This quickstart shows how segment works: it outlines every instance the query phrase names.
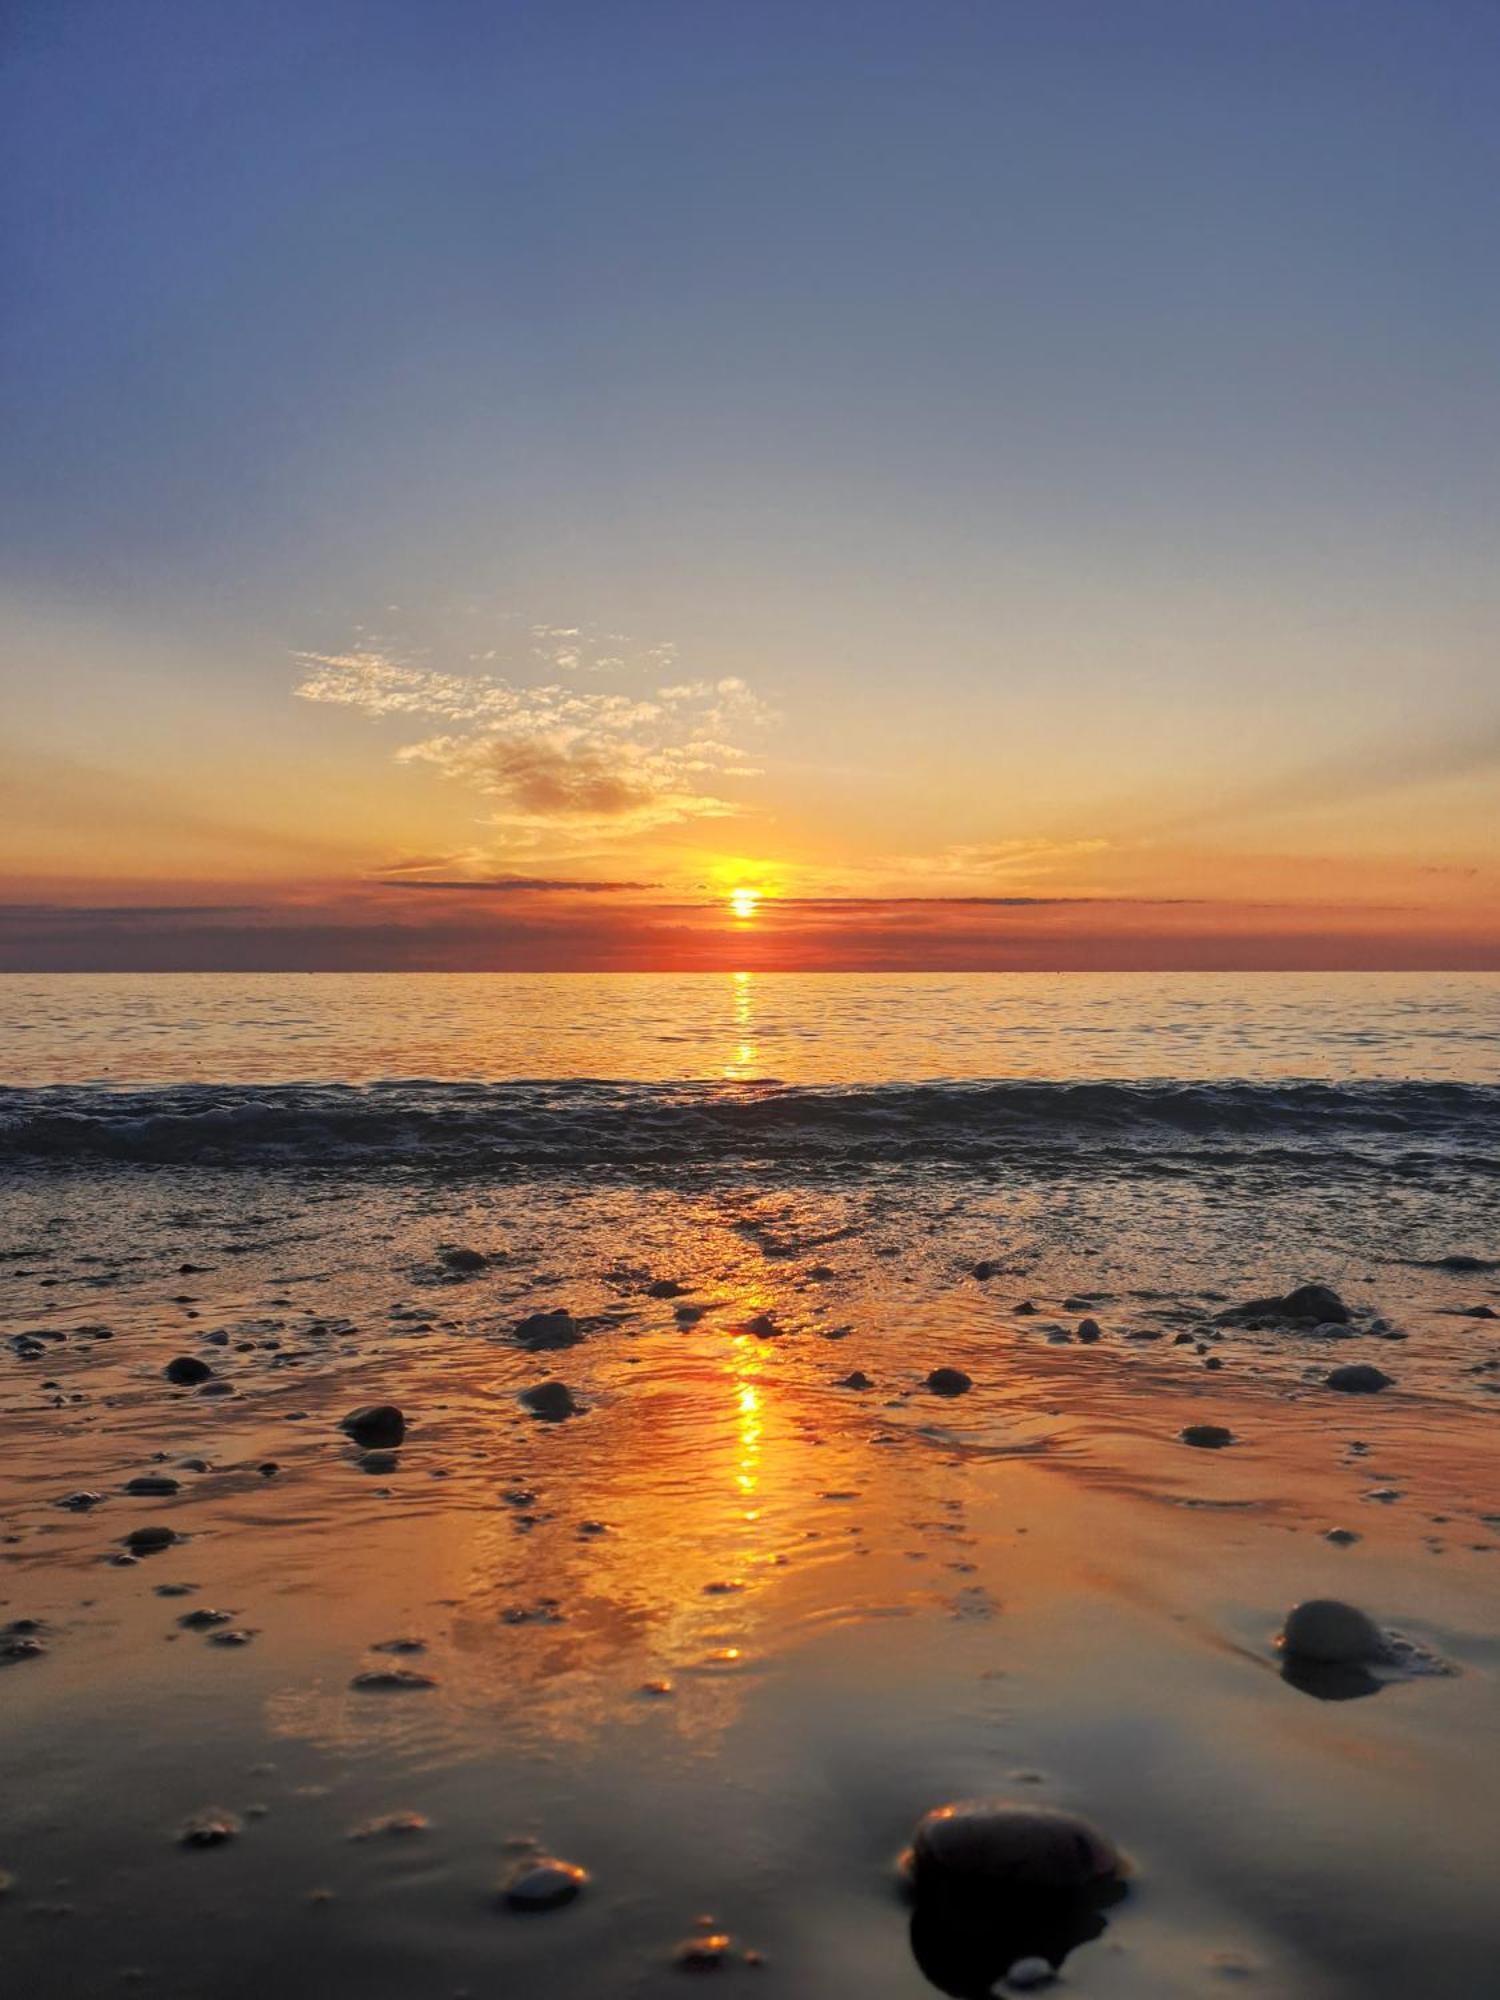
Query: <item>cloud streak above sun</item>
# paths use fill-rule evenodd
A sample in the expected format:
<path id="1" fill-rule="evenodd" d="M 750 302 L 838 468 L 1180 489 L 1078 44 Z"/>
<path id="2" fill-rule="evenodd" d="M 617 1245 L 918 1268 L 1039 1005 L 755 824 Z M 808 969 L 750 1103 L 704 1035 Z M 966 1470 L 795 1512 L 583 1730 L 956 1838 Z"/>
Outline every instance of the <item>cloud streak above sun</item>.
<path id="1" fill-rule="evenodd" d="M 640 692 L 554 683 L 527 685 L 493 672 L 459 673 L 438 670 L 372 647 L 337 654 L 299 653 L 303 677 L 295 692 L 306 702 L 349 708 L 373 720 L 445 724 L 439 732 L 402 743 L 392 753 L 397 765 L 426 765 L 489 801 L 485 822 L 518 845 L 533 845 L 548 833 L 615 841 L 687 822 L 733 818 L 746 808 L 726 791 L 760 774 L 741 737 L 771 721 L 770 711 L 737 675 L 673 683 Z M 586 662 L 597 672 L 630 671 L 627 656 L 585 654 L 576 628 L 533 626 L 545 643 L 532 647 L 555 669 L 574 670 Z M 676 666 L 675 647 L 648 648 L 639 664 L 660 671 Z"/>

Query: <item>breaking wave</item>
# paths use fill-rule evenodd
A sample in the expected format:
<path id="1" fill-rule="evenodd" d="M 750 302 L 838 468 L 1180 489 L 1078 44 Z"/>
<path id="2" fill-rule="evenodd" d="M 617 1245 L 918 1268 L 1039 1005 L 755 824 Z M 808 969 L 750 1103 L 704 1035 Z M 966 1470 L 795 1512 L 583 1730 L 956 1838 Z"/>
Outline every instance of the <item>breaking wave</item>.
<path id="1" fill-rule="evenodd" d="M 127 1089 L 69 1086 L 0 1089 L 0 1165 L 12 1171 L 49 1164 L 362 1169 L 392 1167 L 471 1171 L 681 1168 L 740 1163 L 866 1167 L 915 1161 L 993 1166 L 1078 1166 L 1107 1159 L 1121 1170 L 1167 1171 L 1283 1157 L 1332 1168 L 1430 1168 L 1439 1160 L 1472 1173 L 1500 1174 L 1500 1086 L 1429 1082 L 1314 1083 L 930 1082 L 827 1088 L 766 1084 L 627 1083 L 584 1080 L 494 1083 L 413 1081 L 366 1084 L 182 1085 Z"/>

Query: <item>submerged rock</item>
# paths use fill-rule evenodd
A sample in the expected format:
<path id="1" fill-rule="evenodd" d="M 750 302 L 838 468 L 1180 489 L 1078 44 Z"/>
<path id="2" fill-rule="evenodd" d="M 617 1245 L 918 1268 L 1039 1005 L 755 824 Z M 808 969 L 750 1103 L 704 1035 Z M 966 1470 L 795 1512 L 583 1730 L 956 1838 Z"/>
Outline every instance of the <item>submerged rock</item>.
<path id="1" fill-rule="evenodd" d="M 1355 1607 L 1336 1599 L 1314 1599 L 1298 1604 L 1286 1617 L 1280 1643 L 1284 1653 L 1302 1661 L 1329 1666 L 1364 1665 L 1383 1658 L 1387 1650 L 1384 1636 L 1367 1615 Z"/>
<path id="2" fill-rule="evenodd" d="M 518 1401 L 535 1416 L 546 1421 L 561 1421 L 580 1414 L 582 1408 L 567 1385 L 553 1378 L 519 1393 Z"/>
<path id="3" fill-rule="evenodd" d="M 403 1412 L 394 1404 L 378 1404 L 358 1407 L 346 1415 L 339 1426 L 353 1441 L 364 1446 L 385 1447 L 399 1446 L 405 1440 L 406 1424 Z"/>
<path id="4" fill-rule="evenodd" d="M 1077 1340 L 1087 1344 L 1099 1341 L 1102 1336 L 1102 1330 L 1097 1320 L 1091 1317 L 1085 1317 L 1080 1323 L 1077 1329 Z"/>
<path id="5" fill-rule="evenodd" d="M 510 1909 L 526 1912 L 539 1912 L 553 1910 L 573 1901 L 589 1882 L 588 1872 L 579 1865 L 552 1856 L 531 1857 L 518 1864 L 502 1885 L 503 1900 Z"/>
<path id="6" fill-rule="evenodd" d="M 180 1354 L 167 1363 L 163 1371 L 165 1378 L 176 1386 L 196 1386 L 209 1380 L 213 1374 L 212 1368 L 198 1356 Z"/>
<path id="7" fill-rule="evenodd" d="M 1274 1320 L 1310 1325 L 1346 1326 L 1353 1320 L 1353 1313 L 1334 1290 L 1321 1284 L 1308 1284 L 1295 1288 L 1284 1296 L 1255 1299 L 1226 1309 L 1214 1316 L 1219 1324 L 1235 1324 L 1256 1320 Z"/>
<path id="8" fill-rule="evenodd" d="M 1125 1871 L 1122 1857 L 1109 1839 L 1077 1814 L 988 1798 L 943 1806 L 926 1814 L 916 1827 L 904 1868 L 916 1896 L 958 1890 L 1075 1892 L 1120 1879 Z"/>
<path id="9" fill-rule="evenodd" d="M 946 1366 L 933 1369 L 926 1378 L 926 1387 L 935 1394 L 947 1397 L 955 1397 L 966 1393 L 973 1385 L 971 1376 L 959 1369 Z"/>
<path id="10" fill-rule="evenodd" d="M 874 1386 L 872 1379 L 861 1370 L 856 1370 L 843 1377 L 836 1380 L 834 1386 L 859 1391 L 868 1390 Z"/>
<path id="11" fill-rule="evenodd" d="M 1392 1385 L 1393 1379 L 1378 1367 L 1367 1363 L 1353 1363 L 1334 1368 L 1325 1378 L 1326 1386 L 1348 1393 L 1376 1393 Z"/>
<path id="12" fill-rule="evenodd" d="M 485 1269 L 489 1261 L 484 1253 L 469 1247 L 458 1246 L 443 1249 L 439 1253 L 439 1260 L 449 1271 L 466 1274 Z"/>
<path id="13" fill-rule="evenodd" d="M 180 1489 L 180 1482 L 172 1476 L 163 1474 L 142 1474 L 132 1478 L 126 1483 L 125 1492 L 130 1495 L 166 1497 L 176 1494 Z"/>
<path id="14" fill-rule="evenodd" d="M 1237 1441 L 1233 1432 L 1225 1426 L 1209 1423 L 1187 1425 L 1179 1434 L 1182 1443 L 1204 1449 L 1219 1449 L 1232 1445 Z"/>
<path id="15" fill-rule="evenodd" d="M 516 1343 L 528 1351 L 536 1352 L 566 1349 L 579 1343 L 585 1338 L 573 1315 L 563 1307 L 530 1315 L 517 1323 L 512 1336 Z"/>

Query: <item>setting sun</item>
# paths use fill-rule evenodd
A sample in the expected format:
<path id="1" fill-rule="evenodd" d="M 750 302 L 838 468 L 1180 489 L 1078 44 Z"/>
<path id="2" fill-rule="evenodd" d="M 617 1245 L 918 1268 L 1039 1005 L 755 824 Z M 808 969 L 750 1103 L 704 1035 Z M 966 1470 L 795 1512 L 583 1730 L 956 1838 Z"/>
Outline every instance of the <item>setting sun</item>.
<path id="1" fill-rule="evenodd" d="M 736 887 L 730 892 L 729 900 L 734 916 L 741 921 L 748 921 L 754 917 L 761 901 L 761 891 L 748 887 Z"/>

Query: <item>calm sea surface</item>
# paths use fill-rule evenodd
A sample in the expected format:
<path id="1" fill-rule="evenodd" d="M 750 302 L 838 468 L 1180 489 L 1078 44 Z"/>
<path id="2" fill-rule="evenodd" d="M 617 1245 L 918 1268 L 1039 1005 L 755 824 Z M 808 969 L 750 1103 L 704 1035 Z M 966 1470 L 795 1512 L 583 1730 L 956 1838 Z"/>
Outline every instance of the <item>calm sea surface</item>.
<path id="1" fill-rule="evenodd" d="M 573 975 L 0 976 L 0 1081 L 6 1084 L 569 1079 L 650 1081 L 769 1080 L 815 1086 L 944 1080 L 1435 1080 L 1472 1083 L 1500 1082 L 1500 975 L 1044 975 Z"/>

